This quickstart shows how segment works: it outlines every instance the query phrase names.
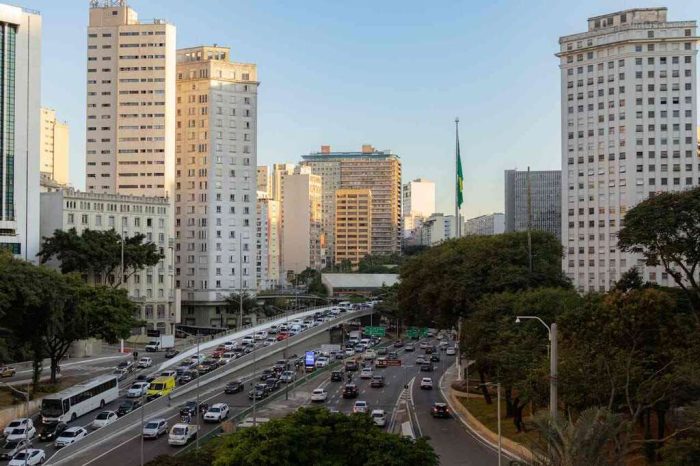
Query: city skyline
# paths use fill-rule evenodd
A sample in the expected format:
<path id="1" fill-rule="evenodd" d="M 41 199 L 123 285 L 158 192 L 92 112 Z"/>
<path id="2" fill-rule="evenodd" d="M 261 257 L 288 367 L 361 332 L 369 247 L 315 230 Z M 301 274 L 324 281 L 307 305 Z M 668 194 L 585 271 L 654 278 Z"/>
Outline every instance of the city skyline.
<path id="1" fill-rule="evenodd" d="M 276 162 L 298 162 L 298 154 L 308 153 L 320 145 L 331 143 L 340 150 L 351 150 L 370 140 L 378 147 L 401 154 L 405 181 L 422 176 L 436 181 L 438 211 L 453 212 L 451 160 L 454 154 L 453 118 L 460 115 L 463 164 L 465 168 L 465 219 L 503 209 L 502 172 L 507 169 L 535 166 L 543 170 L 560 169 L 559 113 L 555 45 L 558 37 L 581 27 L 580 18 L 631 7 L 624 1 L 563 5 L 493 5 L 471 8 L 466 2 L 427 11 L 417 8 L 372 10 L 369 1 L 350 6 L 317 4 L 303 10 L 281 5 L 273 9 L 253 4 L 241 4 L 234 17 L 214 14 L 212 9 L 201 9 L 185 2 L 129 1 L 144 19 L 163 18 L 177 26 L 177 48 L 217 43 L 232 47 L 234 60 L 258 63 L 261 81 L 258 164 L 270 165 Z M 71 127 L 71 183 L 84 190 L 85 148 L 85 55 L 71 52 L 86 48 L 88 2 L 64 4 L 38 0 L 24 6 L 41 10 L 44 25 L 42 105 L 55 108 Z M 672 19 L 693 17 L 691 5 L 680 1 L 664 2 Z M 435 86 L 425 86 L 425 74 L 414 72 L 415 54 L 434 72 Z M 478 41 L 480 36 L 508 21 L 518 33 L 493 35 L 491 41 Z M 321 17 L 312 37 L 306 34 L 308 22 Z M 373 73 L 353 73 L 359 67 L 373 67 Z M 529 121 L 527 129 L 517 127 L 517 121 Z M 520 35 L 528 35 L 529 43 L 522 45 Z M 517 82 L 529 82 L 526 93 Z M 558 21 L 540 21 L 542 14 Z M 390 57 L 393 67 L 383 66 Z M 211 27 L 198 27 L 208 20 Z M 435 47 L 441 47 L 441 54 L 434 54 Z M 505 141 L 494 147 L 492 140 Z M 422 131 L 406 131 L 419 126 Z M 503 139 L 503 130 L 511 135 Z"/>

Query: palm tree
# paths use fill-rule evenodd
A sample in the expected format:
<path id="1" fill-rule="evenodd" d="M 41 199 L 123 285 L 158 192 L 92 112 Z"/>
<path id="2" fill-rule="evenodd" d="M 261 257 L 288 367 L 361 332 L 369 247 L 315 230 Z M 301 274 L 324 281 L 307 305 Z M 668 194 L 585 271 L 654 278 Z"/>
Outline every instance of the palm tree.
<path id="1" fill-rule="evenodd" d="M 593 407 L 585 410 L 574 420 L 570 417 L 553 419 L 548 415 L 539 416 L 535 418 L 534 423 L 540 435 L 533 446 L 532 450 L 536 459 L 535 464 L 550 466 L 624 466 L 626 456 L 629 452 L 629 438 L 631 431 L 631 423 L 625 420 L 621 415 L 612 413 L 606 409 Z"/>

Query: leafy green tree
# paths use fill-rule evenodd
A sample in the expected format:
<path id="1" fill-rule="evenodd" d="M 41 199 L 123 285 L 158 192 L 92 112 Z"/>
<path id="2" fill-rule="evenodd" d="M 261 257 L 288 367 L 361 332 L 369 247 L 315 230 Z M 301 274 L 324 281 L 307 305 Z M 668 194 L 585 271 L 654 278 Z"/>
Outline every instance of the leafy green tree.
<path id="1" fill-rule="evenodd" d="M 255 428 L 248 428 L 223 436 L 215 452 L 213 466 L 315 465 L 320 466 L 342 465 L 353 466 L 416 465 L 429 466 L 438 464 L 438 458 L 426 439 L 422 438 L 414 442 L 383 431 L 376 427 L 368 415 L 347 415 L 331 412 L 323 408 L 302 408 L 284 418 L 272 420 Z"/>
<path id="2" fill-rule="evenodd" d="M 696 400 L 692 405 L 683 408 L 677 411 L 677 430 L 667 438 L 665 443 L 660 452 L 662 460 L 661 463 L 665 466 L 683 466 L 700 464 L 700 402 Z"/>
<path id="3" fill-rule="evenodd" d="M 700 312 L 700 285 L 698 278 L 700 259 L 700 187 L 686 191 L 661 193 L 638 204 L 625 215 L 624 224 L 618 235 L 619 239 L 618 244 L 623 251 L 628 251 L 642 254 L 649 266 L 661 265 L 680 287 L 690 296 L 696 312 Z"/>
<path id="4" fill-rule="evenodd" d="M 42 247 L 38 255 L 42 264 L 56 258 L 60 263 L 60 270 L 64 273 L 77 272 L 89 280 L 94 280 L 100 284 L 118 287 L 123 283 L 120 277 L 121 265 L 122 237 L 113 229 L 108 231 L 86 230 L 81 234 L 77 233 L 76 228 L 66 231 L 56 230 L 53 236 L 43 239 Z M 145 235 L 141 234 L 124 238 L 124 280 L 146 267 L 155 265 L 164 258 L 163 252 L 153 242 L 145 242 Z"/>

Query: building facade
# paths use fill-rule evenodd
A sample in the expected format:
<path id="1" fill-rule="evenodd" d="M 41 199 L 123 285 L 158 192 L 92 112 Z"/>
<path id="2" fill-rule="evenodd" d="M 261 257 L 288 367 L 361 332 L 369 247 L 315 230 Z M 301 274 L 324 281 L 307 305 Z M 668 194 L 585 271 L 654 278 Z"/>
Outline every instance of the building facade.
<path id="1" fill-rule="evenodd" d="M 175 27 L 159 19 L 148 22 L 140 22 L 136 12 L 127 6 L 125 1 L 94 0 L 89 11 L 87 63 L 86 187 L 91 192 L 154 196 L 173 198 L 175 127 L 175 68 L 176 64 Z"/>
<path id="2" fill-rule="evenodd" d="M 0 247 L 25 260 L 34 261 L 40 245 L 39 227 L 40 147 L 40 109 L 41 93 L 40 84 L 41 40 L 42 20 L 38 13 L 7 5 L 0 5 L 0 48 L 2 55 L 0 62 L 0 134 Z"/>
<path id="3" fill-rule="evenodd" d="M 281 219 L 280 202 L 269 197 L 267 193 L 258 191 L 257 210 L 256 251 L 256 277 L 258 290 L 269 290 L 277 288 L 280 284 L 280 248 L 281 232 L 280 225 Z"/>
<path id="4" fill-rule="evenodd" d="M 362 258 L 371 253 L 372 249 L 372 193 L 370 189 L 340 189 L 336 191 L 335 212 L 335 225 L 334 229 L 335 239 L 335 251 L 334 264 L 340 264 L 344 261 L 349 261 L 353 267 L 357 266 Z"/>
<path id="5" fill-rule="evenodd" d="M 48 178 L 60 184 L 67 185 L 69 181 L 69 127 L 67 123 L 57 120 L 55 110 L 47 108 L 41 108 L 41 125 L 40 136 L 41 140 L 40 145 L 41 149 L 40 158 L 40 170 L 42 178 Z"/>
<path id="6" fill-rule="evenodd" d="M 229 47 L 202 46 L 178 50 L 177 86 L 176 183 L 175 189 L 176 229 L 177 244 L 175 258 L 177 282 L 183 293 L 183 317 L 199 326 L 214 327 L 234 325 L 237 315 L 226 316 L 225 298 L 242 290 L 253 290 L 257 287 L 254 267 L 256 215 L 257 119 L 257 67 L 253 64 L 232 62 Z"/>
<path id="7" fill-rule="evenodd" d="M 641 201 L 659 192 L 678 191 L 700 185 L 700 169 L 696 155 L 697 141 L 697 34 L 695 21 L 668 21 L 666 7 L 627 10 L 589 18 L 587 31 L 559 38 L 559 64 L 561 72 L 562 208 L 562 241 L 565 251 L 562 268 L 580 291 L 606 290 L 628 269 L 637 265 L 645 280 L 671 286 L 674 282 L 659 267 L 647 267 L 640 256 L 621 252 L 617 245 L 617 235 L 627 211 Z"/>
<path id="8" fill-rule="evenodd" d="M 403 204 L 402 227 L 404 240 L 416 237 L 416 229 L 419 228 L 423 220 L 435 213 L 436 207 L 435 198 L 436 194 L 434 182 L 420 178 L 406 183 L 403 187 Z"/>
<path id="9" fill-rule="evenodd" d="M 124 237 L 130 237 L 140 233 L 146 236 L 146 241 L 153 242 L 165 257 L 157 265 L 146 268 L 129 276 L 125 284 L 129 298 L 138 305 L 139 310 L 135 318 L 146 321 L 146 329 L 156 329 L 169 334 L 173 334 L 175 324 L 180 323 L 180 294 L 175 285 L 173 261 L 174 238 L 170 236 L 170 225 L 172 221 L 172 213 L 169 200 L 161 197 L 129 196 L 125 195 L 82 192 L 71 189 L 41 193 L 41 219 L 40 232 L 42 237 L 52 236 L 56 230 L 68 231 L 74 227 L 80 235 L 87 229 L 100 231 L 115 230 Z M 87 277 L 93 283 L 99 283 L 109 279 L 108 277 Z"/>
<path id="10" fill-rule="evenodd" d="M 474 218 L 468 219 L 464 222 L 464 235 L 488 235 L 501 234 L 505 232 L 505 217 L 503 213 L 495 213 L 487 215 L 479 216 Z"/>
<path id="11" fill-rule="evenodd" d="M 561 239 L 561 170 L 541 171 L 528 171 L 506 170 L 505 175 L 505 232 L 522 231 L 527 231 L 529 226 L 534 230 L 546 231 Z"/>
<path id="12" fill-rule="evenodd" d="M 308 267 L 318 270 L 322 269 L 326 264 L 326 257 L 325 240 L 322 228 L 322 181 L 320 176 L 312 174 L 308 167 L 302 167 L 292 174 L 282 177 L 281 203 L 282 207 L 282 270 L 283 280 L 287 281 L 287 277 L 300 273 Z"/>
<path id="13" fill-rule="evenodd" d="M 263 192 L 268 197 L 272 197 L 272 174 L 268 166 L 258 166 L 256 172 L 256 176 L 257 192 Z"/>

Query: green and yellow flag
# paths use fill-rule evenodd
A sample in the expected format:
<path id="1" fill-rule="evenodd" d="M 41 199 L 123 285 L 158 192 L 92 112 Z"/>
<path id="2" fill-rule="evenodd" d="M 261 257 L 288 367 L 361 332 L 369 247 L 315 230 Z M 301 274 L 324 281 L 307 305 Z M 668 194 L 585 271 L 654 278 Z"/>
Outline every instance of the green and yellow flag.
<path id="1" fill-rule="evenodd" d="M 463 177 L 461 161 L 460 153 L 459 138 L 457 132 L 456 151 L 456 197 L 457 209 L 461 208 L 463 201 Z"/>

